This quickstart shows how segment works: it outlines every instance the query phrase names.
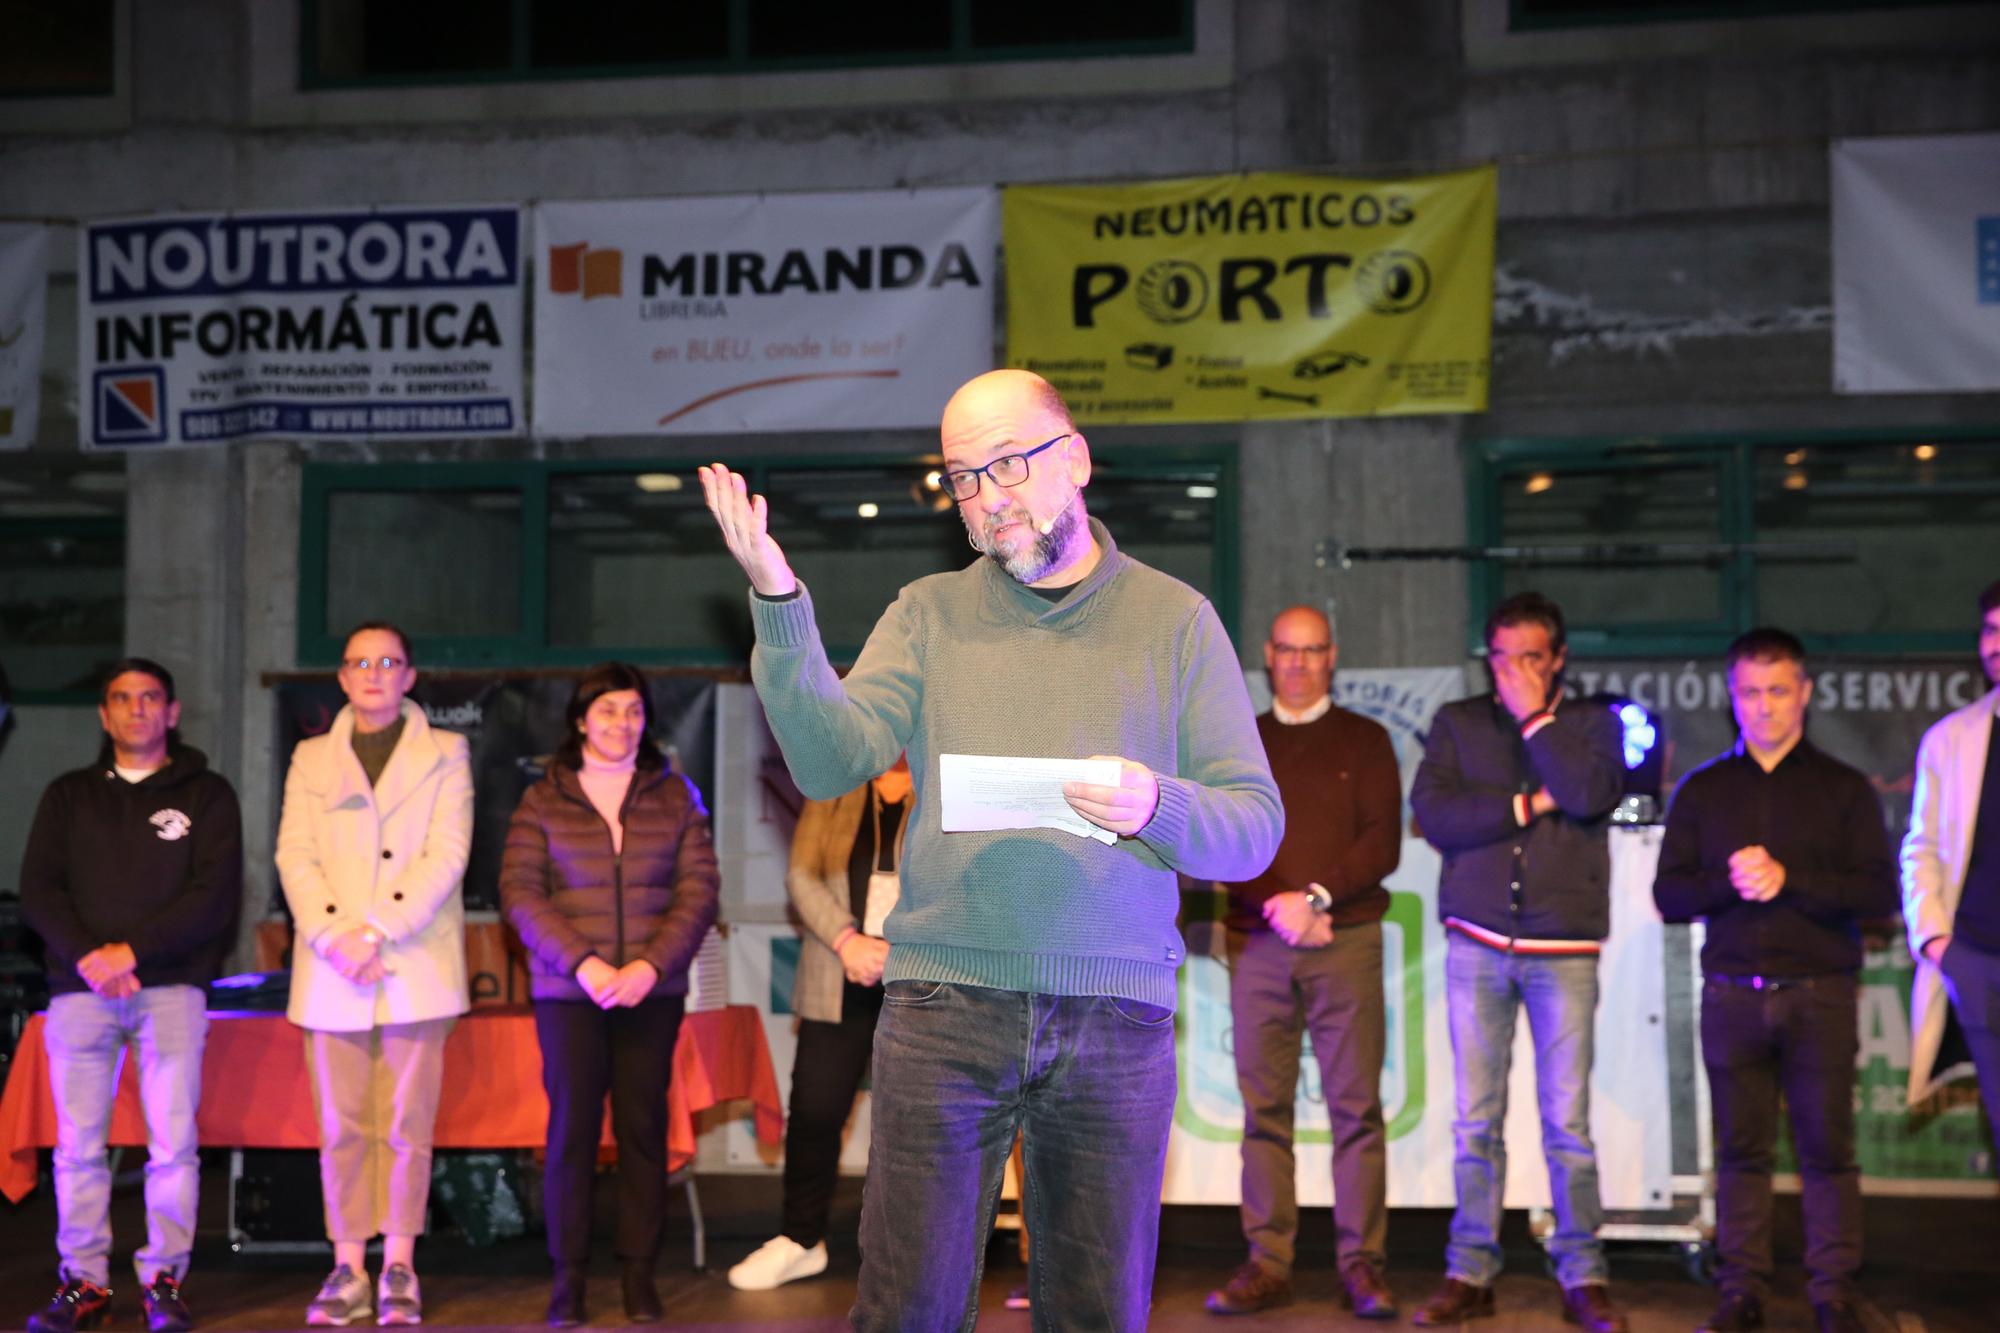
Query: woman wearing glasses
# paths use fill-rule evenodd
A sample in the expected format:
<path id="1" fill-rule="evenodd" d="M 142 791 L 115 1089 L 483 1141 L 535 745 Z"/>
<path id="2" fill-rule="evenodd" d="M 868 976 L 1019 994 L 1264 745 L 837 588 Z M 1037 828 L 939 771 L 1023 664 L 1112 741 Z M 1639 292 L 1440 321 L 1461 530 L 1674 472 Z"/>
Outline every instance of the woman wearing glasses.
<path id="1" fill-rule="evenodd" d="M 327 733 L 296 745 L 286 780 L 275 859 L 295 927 L 288 1017 L 304 1031 L 319 1130 L 324 1213 L 336 1264 L 306 1312 L 307 1324 L 344 1326 L 373 1312 L 381 1325 L 421 1323 L 422 1303 L 414 1268 L 414 1242 L 424 1227 L 446 1036 L 468 1006 L 461 886 L 471 839 L 473 790 L 466 738 L 430 727 L 422 708 L 404 698 L 416 678 L 406 637 L 390 623 L 359 625 L 347 638 L 337 679 L 348 700 Z M 366 1245 L 378 1234 L 384 1239 L 380 1284 L 372 1289 L 365 1267 Z"/>
<path id="2" fill-rule="evenodd" d="M 579 681 L 565 710 L 569 733 L 545 774 L 524 796 L 509 825 L 500 878 L 502 908 L 529 953 L 535 1017 L 549 1104 L 544 1205 L 554 1278 L 546 1322 L 560 1328 L 583 1323 L 592 1191 L 605 1098 L 609 1094 L 618 1155 L 617 1252 L 622 1262 L 624 1313 L 636 1323 L 663 1317 L 653 1273 L 665 1203 L 668 1082 L 694 955 L 717 915 L 719 881 L 707 812 L 693 784 L 671 768 L 651 736 L 647 683 L 635 667 L 610 662 L 591 668 Z"/>

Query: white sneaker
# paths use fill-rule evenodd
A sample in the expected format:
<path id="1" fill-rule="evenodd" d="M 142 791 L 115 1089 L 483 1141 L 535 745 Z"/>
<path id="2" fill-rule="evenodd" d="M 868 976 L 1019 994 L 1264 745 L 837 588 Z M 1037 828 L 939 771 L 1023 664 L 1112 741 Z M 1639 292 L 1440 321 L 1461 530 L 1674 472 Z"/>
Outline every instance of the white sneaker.
<path id="1" fill-rule="evenodd" d="M 358 1273 L 343 1263 L 328 1276 L 314 1300 L 309 1304 L 305 1321 L 308 1325 L 342 1327 L 373 1313 L 371 1284 L 365 1271 Z"/>
<path id="2" fill-rule="evenodd" d="M 746 1291 L 769 1290 L 796 1280 L 817 1275 L 825 1271 L 829 1262 L 824 1241 L 808 1249 L 788 1237 L 781 1235 L 769 1241 L 728 1271 L 728 1281 L 733 1288 Z"/>

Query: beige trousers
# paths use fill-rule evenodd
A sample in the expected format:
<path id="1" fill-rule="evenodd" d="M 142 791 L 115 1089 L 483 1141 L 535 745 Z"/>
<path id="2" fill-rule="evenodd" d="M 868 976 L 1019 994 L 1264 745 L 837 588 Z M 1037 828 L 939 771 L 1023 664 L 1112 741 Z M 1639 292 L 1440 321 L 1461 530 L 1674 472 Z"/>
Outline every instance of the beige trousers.
<path id="1" fill-rule="evenodd" d="M 447 1018 L 386 1026 L 360 1032 L 305 1031 L 306 1053 L 320 1134 L 320 1165 L 327 1236 L 332 1241 L 366 1241 L 377 1235 L 418 1235 L 424 1231 L 431 1171 L 433 1129 L 440 1097 L 444 1045 L 455 1019 Z"/>

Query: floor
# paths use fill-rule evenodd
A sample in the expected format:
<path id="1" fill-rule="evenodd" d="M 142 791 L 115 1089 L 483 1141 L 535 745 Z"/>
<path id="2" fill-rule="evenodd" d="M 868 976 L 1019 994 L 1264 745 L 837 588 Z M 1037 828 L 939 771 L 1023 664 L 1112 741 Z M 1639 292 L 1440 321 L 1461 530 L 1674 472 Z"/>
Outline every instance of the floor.
<path id="1" fill-rule="evenodd" d="M 766 1293 L 735 1293 L 722 1276 L 727 1267 L 769 1236 L 779 1205 L 776 1179 L 708 1175 L 698 1183 L 708 1231 L 710 1272 L 691 1271 L 687 1210 L 678 1196 L 659 1273 L 668 1326 L 679 1329 L 835 1330 L 843 1327 L 859 1266 L 853 1235 L 859 1204 L 859 1181 L 844 1181 L 836 1207 L 831 1267 L 826 1275 Z M 1867 1201 L 1869 1327 L 1899 1333 L 2000 1330 L 2000 1302 L 1992 1295 L 2000 1267 L 2000 1201 L 1871 1200 Z M 1178 1207 L 1165 1211 L 1151 1328 L 1166 1330 L 1364 1329 L 1400 1326 L 1356 1322 L 1336 1305 L 1331 1222 L 1321 1213 L 1303 1226 L 1296 1303 L 1281 1310 L 1223 1321 L 1204 1313 L 1202 1299 L 1243 1257 L 1234 1209 Z M 326 1251 L 237 1253 L 227 1240 L 227 1160 L 219 1155 L 205 1167 L 201 1234 L 187 1292 L 203 1329 L 252 1330 L 295 1328 L 328 1263 Z M 423 1243 L 419 1257 L 429 1324 L 469 1328 L 540 1327 L 548 1270 L 537 1233 L 476 1247 L 446 1224 Z M 1691 1279 L 1684 1255 L 1670 1246 L 1621 1244 L 1613 1247 L 1613 1287 L 1638 1333 L 1693 1329 L 1711 1306 L 1712 1292 Z M 46 1185 L 20 1205 L 0 1207 L 0 1327 L 14 1327 L 53 1290 L 53 1205 Z M 1509 1218 L 1509 1271 L 1497 1285 L 1499 1314 L 1474 1326 L 1495 1333 L 1561 1328 L 1554 1287 L 1521 1218 Z M 1436 1282 L 1447 1213 L 1398 1210 L 1391 1218 L 1390 1282 L 1408 1309 Z M 1767 1312 L 1772 1329 L 1812 1327 L 1797 1268 L 1800 1243 L 1796 1200 L 1781 1199 L 1777 1240 L 1781 1277 Z M 1029 1315 L 1004 1309 L 1005 1296 L 1025 1278 L 1009 1236 L 991 1246 L 981 1300 L 981 1326 L 1000 1331 L 1030 1328 Z M 621 1324 L 616 1267 L 602 1226 L 604 1253 L 593 1263 L 590 1305 L 594 1323 Z M 119 1189 L 113 1212 L 121 1263 L 143 1232 L 143 1205 L 134 1171 Z M 144 1327 L 128 1274 L 118 1295 L 111 1328 Z M 296 1216 L 310 1217 L 318 1202 L 309 1186 L 277 1188 Z"/>

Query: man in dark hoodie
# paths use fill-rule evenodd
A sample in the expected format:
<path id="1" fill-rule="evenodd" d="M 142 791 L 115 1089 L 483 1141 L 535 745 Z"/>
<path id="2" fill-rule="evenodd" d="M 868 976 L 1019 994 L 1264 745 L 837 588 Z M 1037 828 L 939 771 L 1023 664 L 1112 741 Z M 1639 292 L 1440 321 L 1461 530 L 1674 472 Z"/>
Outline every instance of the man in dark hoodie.
<path id="1" fill-rule="evenodd" d="M 1503 600 L 1489 617 L 1484 632 L 1493 693 L 1445 705 L 1434 718 L 1410 799 L 1423 835 L 1444 857 L 1437 897 L 1447 940 L 1446 997 L 1455 1067 L 1455 1208 L 1443 1287 L 1412 1316 L 1418 1326 L 1447 1326 L 1494 1313 L 1493 1287 L 1504 1257 L 1499 1237 L 1506 1171 L 1504 1138 L 1509 1066 L 1519 1011 L 1526 1010 L 1533 1043 L 1543 1148 L 1556 1223 L 1547 1251 L 1563 1291 L 1563 1318 L 1591 1333 L 1626 1333 L 1627 1319 L 1609 1300 L 1605 1256 L 1596 1235 L 1603 1214 L 1588 1115 L 1599 954 L 1610 927 L 1608 817 L 1623 795 L 1622 731 L 1609 709 L 1566 695 L 1561 673 L 1567 656 L 1560 608 L 1542 595 L 1526 591 Z"/>
<path id="2" fill-rule="evenodd" d="M 24 917 L 45 943 L 51 996 L 44 1036 L 59 1132 L 54 1162 L 62 1286 L 46 1307 L 28 1317 L 29 1333 L 64 1333 L 97 1325 L 109 1314 L 110 1180 L 106 1142 L 123 1048 L 135 1046 L 149 1143 L 145 1187 L 149 1238 L 134 1260 L 152 1333 L 188 1329 L 193 1322 L 180 1290 L 191 1252 L 199 1185 L 196 1122 L 206 1024 L 206 985 L 216 977 L 233 938 L 241 894 L 242 853 L 239 805 L 229 782 L 209 770 L 203 753 L 179 743 L 173 676 L 155 661 L 128 657 L 107 672 L 98 713 L 107 737 L 96 764 L 56 778 L 39 803 L 19 877 Z"/>

